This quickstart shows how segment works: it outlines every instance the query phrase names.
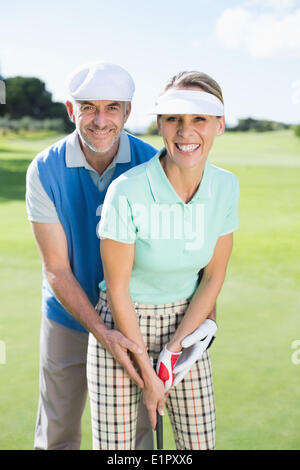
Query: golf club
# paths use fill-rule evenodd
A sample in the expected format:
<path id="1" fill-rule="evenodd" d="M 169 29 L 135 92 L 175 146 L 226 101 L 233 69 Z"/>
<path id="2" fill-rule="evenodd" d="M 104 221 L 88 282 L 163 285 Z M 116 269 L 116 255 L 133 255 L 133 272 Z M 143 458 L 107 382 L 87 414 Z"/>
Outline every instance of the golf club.
<path id="1" fill-rule="evenodd" d="M 161 416 L 157 411 L 157 416 L 156 433 L 157 449 L 160 450 L 164 449 L 163 448 L 163 416 Z"/>
<path id="2" fill-rule="evenodd" d="M 157 448 L 158 450 L 162 450 L 163 448 L 163 416 L 160 415 L 157 410 L 156 415 L 156 438 Z M 152 365 L 156 371 L 156 361 L 155 363 L 153 357 L 150 357 L 150 358 Z"/>

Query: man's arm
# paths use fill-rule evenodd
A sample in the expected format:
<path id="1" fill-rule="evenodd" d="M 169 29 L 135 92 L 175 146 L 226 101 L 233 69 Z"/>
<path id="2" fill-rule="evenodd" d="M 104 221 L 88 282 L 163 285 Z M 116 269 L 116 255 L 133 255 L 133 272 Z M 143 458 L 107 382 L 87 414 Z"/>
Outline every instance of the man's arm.
<path id="1" fill-rule="evenodd" d="M 72 272 L 68 257 L 67 239 L 63 228 L 60 223 L 42 223 L 32 222 L 32 229 L 43 261 L 45 273 L 50 284 L 56 296 L 67 311 L 89 331 L 93 334 L 98 341 L 110 352 L 121 365 L 125 368 L 132 379 L 139 387 L 143 387 L 143 381 L 135 369 L 127 351 L 128 350 L 138 355 L 141 349 L 118 331 L 108 329 L 101 318 L 97 313 L 81 286 L 76 279 Z"/>

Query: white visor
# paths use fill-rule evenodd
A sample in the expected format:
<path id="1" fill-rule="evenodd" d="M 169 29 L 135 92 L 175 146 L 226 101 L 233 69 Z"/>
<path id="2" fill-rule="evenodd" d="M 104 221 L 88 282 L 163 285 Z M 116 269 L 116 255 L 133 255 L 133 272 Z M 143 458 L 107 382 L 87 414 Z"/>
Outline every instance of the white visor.
<path id="1" fill-rule="evenodd" d="M 224 116 L 224 105 L 218 98 L 210 93 L 192 90 L 170 89 L 158 98 L 154 108 L 148 113 L 158 115 L 165 114 L 169 115 L 174 114 L 184 114 L 203 115 Z"/>

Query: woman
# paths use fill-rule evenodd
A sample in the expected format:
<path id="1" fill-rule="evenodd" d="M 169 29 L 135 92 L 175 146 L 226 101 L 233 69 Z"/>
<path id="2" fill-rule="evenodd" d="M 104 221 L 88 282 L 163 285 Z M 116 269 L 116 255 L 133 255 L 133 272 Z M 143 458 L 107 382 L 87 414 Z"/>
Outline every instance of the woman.
<path id="1" fill-rule="evenodd" d="M 207 159 L 215 138 L 223 134 L 225 127 L 222 93 L 218 84 L 206 74 L 195 72 L 184 72 L 172 78 L 155 104 L 159 133 L 163 138 L 165 147 L 151 160 L 128 171 L 114 181 L 109 188 L 103 208 L 99 231 L 105 280 L 100 285 L 100 297 L 97 310 L 110 329 L 114 325 L 124 334 L 140 346 L 142 353 L 133 356 L 144 382 L 143 397 L 154 430 L 156 423 L 156 411 L 162 414 L 166 403 L 178 449 L 215 449 L 215 414 L 211 366 L 208 351 L 194 364 L 181 382 L 172 387 L 172 370 L 182 350 L 182 341 L 204 324 L 215 303 L 223 283 L 233 243 L 233 232 L 238 226 L 237 214 L 239 187 L 236 177 L 231 173 L 210 164 Z M 142 392 L 129 378 L 121 366 L 90 336 L 88 356 L 88 377 L 93 427 L 94 448 L 109 449 L 133 449 L 137 409 Z M 151 365 L 151 357 L 158 360 L 158 376 Z M 203 277 L 198 285 L 198 271 L 205 267 Z"/>

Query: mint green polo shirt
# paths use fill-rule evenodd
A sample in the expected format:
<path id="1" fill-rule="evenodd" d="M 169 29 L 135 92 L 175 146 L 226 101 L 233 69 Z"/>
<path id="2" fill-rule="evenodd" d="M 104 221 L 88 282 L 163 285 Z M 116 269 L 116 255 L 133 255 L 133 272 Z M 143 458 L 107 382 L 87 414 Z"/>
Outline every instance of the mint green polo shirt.
<path id="1" fill-rule="evenodd" d="M 148 304 L 157 304 L 168 303 L 192 297 L 197 287 L 199 270 L 207 265 L 212 257 L 218 237 L 231 233 L 238 228 L 239 184 L 235 174 L 206 162 L 201 182 L 197 191 L 191 200 L 186 205 L 176 192 L 168 179 L 159 159 L 165 152 L 164 148 L 150 160 L 129 170 L 113 181 L 107 191 L 97 232 L 100 238 L 107 238 L 129 244 L 135 244 L 135 254 L 129 288 L 132 301 Z M 105 279 L 99 285 L 101 290 L 106 291 Z"/>

